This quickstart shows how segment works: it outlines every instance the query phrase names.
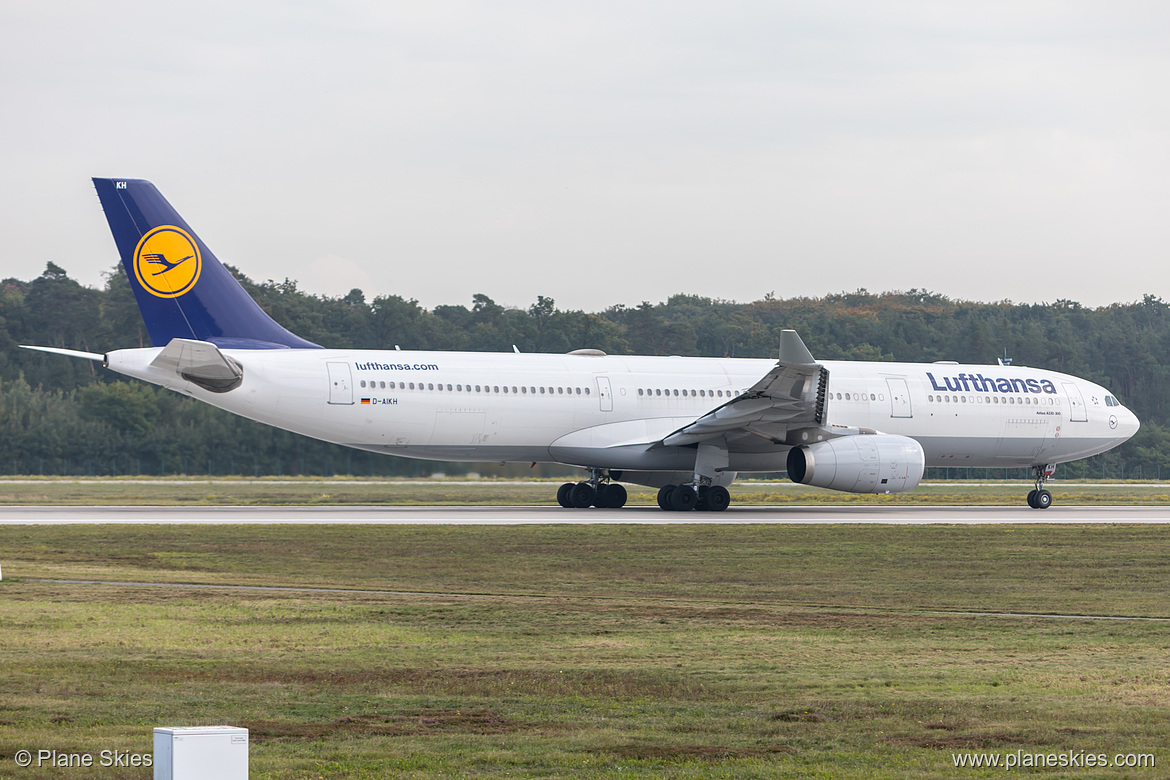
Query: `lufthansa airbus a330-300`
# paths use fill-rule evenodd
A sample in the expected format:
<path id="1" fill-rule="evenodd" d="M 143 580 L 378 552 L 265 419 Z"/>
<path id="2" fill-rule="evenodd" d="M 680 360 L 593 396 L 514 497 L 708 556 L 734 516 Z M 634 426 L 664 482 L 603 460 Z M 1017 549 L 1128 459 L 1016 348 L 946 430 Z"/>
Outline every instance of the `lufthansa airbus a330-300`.
<path id="1" fill-rule="evenodd" d="M 1031 467 L 1036 482 L 1027 504 L 1046 509 L 1053 499 L 1043 486 L 1057 464 L 1101 453 L 1129 439 L 1139 428 L 1138 418 L 1103 387 L 1072 376 L 1023 366 L 816 361 L 794 330 L 781 331 L 777 360 L 607 355 L 591 348 L 560 354 L 376 351 L 323 348 L 286 330 L 263 311 L 151 183 L 143 180 L 93 179 L 154 348 L 113 350 L 105 355 L 46 347 L 34 349 L 99 360 L 111 370 L 159 385 L 244 417 L 328 442 L 389 455 L 447 461 L 558 462 L 588 469 L 589 479 L 562 485 L 556 495 L 561 506 L 619 508 L 627 501 L 622 482 L 660 488 L 657 501 L 664 510 L 723 511 L 731 501 L 727 488 L 739 472 L 786 472 L 794 482 L 854 493 L 898 493 L 916 488 L 927 466 L 1004 468 Z"/>

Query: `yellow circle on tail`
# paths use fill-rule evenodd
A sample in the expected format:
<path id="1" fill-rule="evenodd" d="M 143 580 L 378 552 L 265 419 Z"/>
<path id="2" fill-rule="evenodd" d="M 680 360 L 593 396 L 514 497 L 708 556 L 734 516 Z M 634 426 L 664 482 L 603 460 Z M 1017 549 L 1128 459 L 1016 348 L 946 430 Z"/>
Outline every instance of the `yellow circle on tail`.
<path id="1" fill-rule="evenodd" d="M 188 292 L 198 280 L 201 272 L 201 256 L 195 241 L 187 232 L 180 228 L 168 225 L 154 228 L 144 235 L 138 244 L 134 256 L 134 271 L 138 282 L 146 291 L 155 296 L 165 298 L 175 298 Z"/>

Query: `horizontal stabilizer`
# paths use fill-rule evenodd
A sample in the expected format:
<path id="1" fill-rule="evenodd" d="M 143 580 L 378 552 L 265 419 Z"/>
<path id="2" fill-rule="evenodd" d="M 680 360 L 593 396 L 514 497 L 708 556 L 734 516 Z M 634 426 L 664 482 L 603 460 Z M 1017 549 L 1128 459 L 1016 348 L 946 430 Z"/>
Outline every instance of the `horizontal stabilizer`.
<path id="1" fill-rule="evenodd" d="M 69 349 L 26 345 L 19 345 L 20 348 L 81 358 L 98 361 L 104 361 L 105 357 L 103 354 L 99 354 Z"/>
<path id="2" fill-rule="evenodd" d="M 187 380 L 211 392 L 224 393 L 236 388 L 242 383 L 243 368 L 235 361 L 221 353 L 217 346 L 209 342 L 183 339 L 173 339 L 151 363 L 153 367 L 174 371 Z"/>

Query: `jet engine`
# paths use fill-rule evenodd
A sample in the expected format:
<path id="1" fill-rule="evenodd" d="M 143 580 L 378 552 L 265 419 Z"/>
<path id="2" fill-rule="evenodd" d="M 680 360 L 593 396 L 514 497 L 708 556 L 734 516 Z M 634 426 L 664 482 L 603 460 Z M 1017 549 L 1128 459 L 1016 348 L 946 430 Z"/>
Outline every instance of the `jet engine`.
<path id="1" fill-rule="evenodd" d="M 862 434 L 836 438 L 812 444 L 793 447 L 787 456 L 787 469 L 790 479 L 797 483 L 854 493 L 895 493 L 909 491 L 918 485 L 924 472 L 925 456 L 921 445 L 912 438 L 889 434 Z"/>

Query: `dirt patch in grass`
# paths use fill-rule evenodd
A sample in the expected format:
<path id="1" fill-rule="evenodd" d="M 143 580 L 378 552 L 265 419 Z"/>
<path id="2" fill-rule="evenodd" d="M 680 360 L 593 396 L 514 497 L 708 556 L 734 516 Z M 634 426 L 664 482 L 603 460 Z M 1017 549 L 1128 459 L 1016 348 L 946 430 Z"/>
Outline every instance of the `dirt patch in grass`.
<path id="1" fill-rule="evenodd" d="M 944 738 L 934 737 L 908 737 L 894 738 L 887 741 L 891 744 L 906 747 L 912 747 L 944 750 L 949 749 L 986 749 L 1000 747 L 1007 745 L 1035 745 L 1036 739 L 1017 734 L 997 733 L 995 734 L 985 734 L 959 735 Z"/>
<path id="2" fill-rule="evenodd" d="M 786 745 L 774 745 L 758 747 L 744 747 L 677 745 L 628 745 L 606 748 L 602 752 L 633 759 L 671 761 L 697 759 L 703 759 L 715 761 L 730 759 L 758 758 L 782 754 L 798 754 L 800 750 Z"/>
<path id="3" fill-rule="evenodd" d="M 830 721 L 827 717 L 818 713 L 812 712 L 784 712 L 772 715 L 771 719 L 776 721 L 787 722 L 824 723 Z"/>
<path id="4" fill-rule="evenodd" d="M 963 727 L 963 724 L 945 723 L 926 723 L 923 728 L 930 730 L 955 731 Z"/>
<path id="5" fill-rule="evenodd" d="M 257 685 L 291 685 L 306 688 L 324 688 L 379 693 L 407 691 L 413 693 L 439 693 L 463 696 L 517 695 L 566 696 L 601 696 L 621 699 L 636 698 L 702 698 L 709 694 L 685 676 L 666 670 L 621 670 L 573 669 L 559 671 L 524 668 L 487 669 L 479 668 L 368 668 L 352 671 L 322 671 L 314 669 L 244 668 L 219 665 L 189 672 L 178 668 L 140 670 L 139 674 L 161 682 L 189 681 Z"/>
<path id="6" fill-rule="evenodd" d="M 446 709 L 412 710 L 395 714 L 365 714 L 345 716 L 329 722 L 307 722 L 283 720 L 250 721 L 242 724 L 249 729 L 250 737 L 256 741 L 308 742 L 337 737 L 406 736 L 455 734 L 496 735 L 536 731 L 543 733 L 560 733 L 564 729 L 562 724 L 524 722 L 505 717 L 491 709 L 458 710 Z"/>

